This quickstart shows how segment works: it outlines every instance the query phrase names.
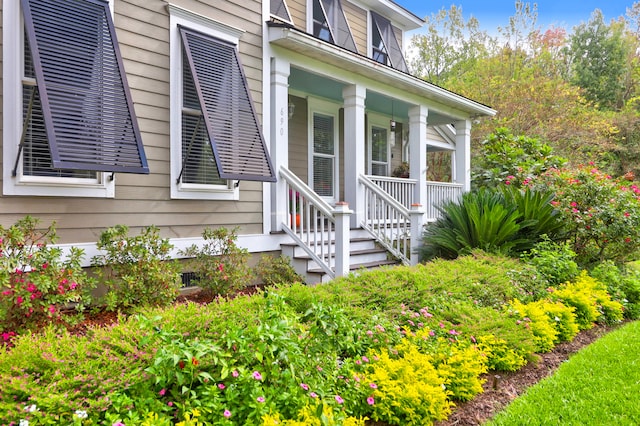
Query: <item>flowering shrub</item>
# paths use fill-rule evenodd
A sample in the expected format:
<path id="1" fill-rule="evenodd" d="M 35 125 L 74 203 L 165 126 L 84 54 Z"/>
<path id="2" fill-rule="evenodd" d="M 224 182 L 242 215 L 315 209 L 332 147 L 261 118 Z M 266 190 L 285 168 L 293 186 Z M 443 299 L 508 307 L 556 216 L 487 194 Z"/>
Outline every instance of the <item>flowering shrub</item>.
<path id="1" fill-rule="evenodd" d="M 579 265 L 588 267 L 605 260 L 611 260 L 618 264 L 635 259 L 640 251 L 640 188 L 624 178 L 614 179 L 592 166 L 572 170 L 566 169 L 549 171 L 535 184 L 550 188 L 555 192 L 554 206 L 562 212 L 568 237 L 577 256 L 576 260 Z"/>
<path id="2" fill-rule="evenodd" d="M 590 271 L 590 275 L 601 283 L 606 284 L 607 290 L 612 299 L 622 304 L 624 309 L 624 317 L 628 319 L 640 319 L 640 272 L 632 267 L 620 268 L 610 261 L 606 261 L 598 265 Z"/>
<path id="3" fill-rule="evenodd" d="M 479 336 L 476 340 L 478 348 L 486 357 L 486 364 L 488 369 L 492 371 L 516 371 L 527 363 L 526 358 L 509 346 L 506 340 L 497 337 L 492 334 Z"/>
<path id="4" fill-rule="evenodd" d="M 224 295 L 230 294 L 250 283 L 253 278 L 253 273 L 248 264 L 250 256 L 248 249 L 237 247 L 237 229 L 229 230 L 224 228 L 211 229 L 207 228 L 203 231 L 204 245 L 200 246 L 192 245 L 180 253 L 192 257 L 190 264 L 196 274 L 195 283 L 204 289 L 211 291 L 215 294 Z"/>
<path id="5" fill-rule="evenodd" d="M 39 219 L 27 216 L 8 228 L 0 227 L 0 331 L 2 335 L 0 343 L 8 343 L 18 330 L 30 327 L 41 326 L 43 322 L 64 323 L 72 320 L 71 316 L 62 314 L 63 309 L 72 307 L 80 313 L 89 299 L 88 291 L 93 285 L 81 268 L 82 250 L 73 247 L 67 258 L 63 261 L 61 250 L 50 246 L 57 241 L 54 223 L 45 229 L 38 229 Z"/>
<path id="6" fill-rule="evenodd" d="M 154 226 L 143 228 L 139 236 L 128 236 L 128 226 L 120 225 L 103 231 L 96 246 L 104 253 L 92 258 L 92 265 L 97 267 L 95 271 L 100 280 L 107 288 L 108 292 L 105 298 L 107 308 L 111 310 L 120 309 L 127 310 L 139 305 L 166 305 L 172 303 L 176 298 L 181 284 L 180 275 L 180 265 L 175 261 L 169 259 L 170 251 L 173 247 L 168 240 L 160 238 L 159 229 Z"/>

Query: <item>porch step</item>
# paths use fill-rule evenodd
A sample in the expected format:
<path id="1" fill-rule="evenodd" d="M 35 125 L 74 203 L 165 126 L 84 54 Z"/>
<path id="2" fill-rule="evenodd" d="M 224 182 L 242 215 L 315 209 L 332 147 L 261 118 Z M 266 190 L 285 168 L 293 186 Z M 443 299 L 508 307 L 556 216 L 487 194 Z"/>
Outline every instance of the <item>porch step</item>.
<path id="1" fill-rule="evenodd" d="M 351 229 L 350 248 L 350 270 L 354 272 L 363 269 L 370 269 L 390 265 L 395 265 L 401 263 L 396 260 L 391 258 L 388 252 L 377 244 L 374 239 L 369 236 L 367 232 L 361 229 Z M 324 273 L 323 269 L 301 248 L 294 243 L 285 243 L 281 245 L 283 255 L 290 257 L 292 261 L 292 265 L 298 274 L 304 277 L 306 282 L 311 285 L 329 281 L 330 277 Z M 326 241 L 325 245 L 335 243 Z"/>

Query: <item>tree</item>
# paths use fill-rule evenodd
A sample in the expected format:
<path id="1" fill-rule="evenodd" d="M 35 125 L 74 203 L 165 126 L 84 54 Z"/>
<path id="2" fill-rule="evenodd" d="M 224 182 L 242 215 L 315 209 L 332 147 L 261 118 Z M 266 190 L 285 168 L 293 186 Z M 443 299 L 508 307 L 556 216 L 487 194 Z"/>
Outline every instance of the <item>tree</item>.
<path id="1" fill-rule="evenodd" d="M 572 82 L 583 89 L 587 99 L 593 102 L 601 109 L 620 109 L 624 103 L 625 86 L 624 79 L 628 71 L 626 58 L 628 54 L 623 35 L 625 30 L 624 22 L 612 22 L 610 26 L 605 24 L 602 12 L 597 8 L 592 14 L 590 20 L 575 27 L 574 32 L 570 40 L 570 49 L 572 60 Z"/>

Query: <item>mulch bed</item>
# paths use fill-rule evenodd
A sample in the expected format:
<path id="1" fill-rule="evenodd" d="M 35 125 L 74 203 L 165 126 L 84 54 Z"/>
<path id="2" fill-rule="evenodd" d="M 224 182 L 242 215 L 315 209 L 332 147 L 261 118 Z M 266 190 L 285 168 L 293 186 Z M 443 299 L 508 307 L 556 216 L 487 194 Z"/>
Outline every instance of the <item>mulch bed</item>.
<path id="1" fill-rule="evenodd" d="M 581 332 L 570 342 L 565 342 L 558 345 L 551 352 L 538 355 L 538 361 L 528 364 L 517 372 L 507 373 L 492 373 L 485 375 L 484 392 L 476 396 L 473 400 L 457 405 L 447 420 L 435 423 L 435 426 L 456 426 L 479 425 L 486 421 L 520 395 L 529 387 L 551 374 L 574 353 L 606 334 L 612 327 L 596 325 L 594 328 Z M 89 327 L 107 326 L 118 322 L 118 315 L 113 312 L 95 312 L 86 314 L 84 321 L 70 329 L 71 333 L 77 335 L 84 335 Z M 211 294 L 201 291 L 182 294 L 175 303 L 193 302 L 205 304 L 215 300 Z M 258 287 L 249 287 L 238 294 L 251 294 L 257 291 Z M 368 422 L 372 426 L 381 426 L 386 424 L 381 422 Z"/>

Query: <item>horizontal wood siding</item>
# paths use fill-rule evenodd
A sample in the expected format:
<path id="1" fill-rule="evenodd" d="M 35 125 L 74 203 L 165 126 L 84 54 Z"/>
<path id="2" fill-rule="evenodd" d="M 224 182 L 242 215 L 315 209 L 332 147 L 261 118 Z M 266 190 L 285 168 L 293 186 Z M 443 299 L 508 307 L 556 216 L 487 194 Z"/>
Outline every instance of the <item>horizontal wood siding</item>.
<path id="1" fill-rule="evenodd" d="M 290 95 L 289 100 L 295 104 L 295 111 L 293 116 L 289 123 L 289 169 L 296 175 L 306 183 L 308 183 L 309 143 L 308 136 L 308 116 L 307 118 L 308 105 L 306 99 Z"/>
<path id="2" fill-rule="evenodd" d="M 262 182 L 240 182 L 240 201 L 170 200 L 170 183 L 169 62 L 169 15 L 164 0 L 115 0 L 115 24 L 120 47 L 150 169 L 150 175 L 116 174 L 115 199 L 14 196 L 0 198 L 0 225 L 8 227 L 27 214 L 40 218 L 45 225 L 56 221 L 60 243 L 95 242 L 105 228 L 119 224 L 128 225 L 134 233 L 142 226 L 156 225 L 161 227 L 161 234 L 166 237 L 199 237 L 205 227 L 225 226 L 230 227 L 241 226 L 241 234 L 262 232 L 263 207 L 262 202 Z M 172 0 L 173 4 L 245 31 L 240 40 L 239 50 L 260 122 L 262 122 L 263 101 L 262 92 L 262 1 L 250 0 L 236 3 L 216 0 Z M 3 161 L 3 167 L 10 167 L 13 160 Z"/>
<path id="3" fill-rule="evenodd" d="M 307 0 L 285 0 L 289 9 L 294 26 L 302 31 L 306 31 L 306 18 Z"/>
<path id="4" fill-rule="evenodd" d="M 358 53 L 367 56 L 367 11 L 359 7 L 348 1 L 343 1 L 342 4 L 345 15 L 355 41 Z"/>

